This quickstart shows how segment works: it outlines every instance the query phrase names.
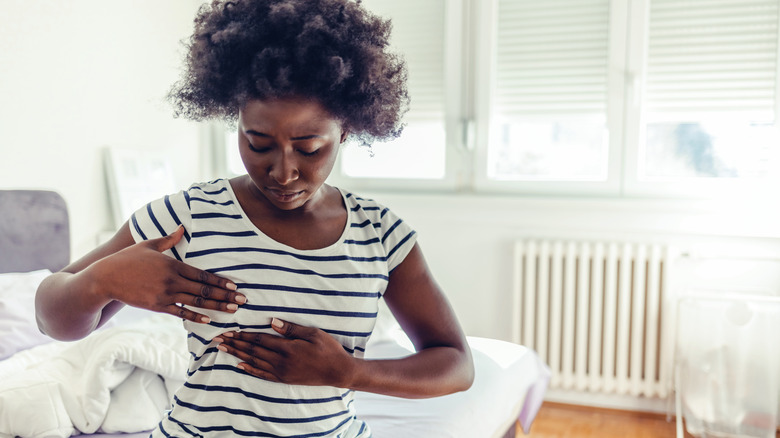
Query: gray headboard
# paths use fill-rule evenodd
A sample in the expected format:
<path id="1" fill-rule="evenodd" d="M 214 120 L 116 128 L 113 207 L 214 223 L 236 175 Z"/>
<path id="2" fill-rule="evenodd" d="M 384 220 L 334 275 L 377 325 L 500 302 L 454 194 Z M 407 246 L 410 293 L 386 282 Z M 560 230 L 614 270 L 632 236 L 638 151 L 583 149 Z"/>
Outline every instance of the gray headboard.
<path id="1" fill-rule="evenodd" d="M 70 256 L 70 237 L 68 213 L 64 199 L 57 192 L 38 190 L 0 190 L 0 273 L 15 272 L 26 272 L 41 269 L 48 269 L 53 272 L 61 269 L 68 264 Z"/>

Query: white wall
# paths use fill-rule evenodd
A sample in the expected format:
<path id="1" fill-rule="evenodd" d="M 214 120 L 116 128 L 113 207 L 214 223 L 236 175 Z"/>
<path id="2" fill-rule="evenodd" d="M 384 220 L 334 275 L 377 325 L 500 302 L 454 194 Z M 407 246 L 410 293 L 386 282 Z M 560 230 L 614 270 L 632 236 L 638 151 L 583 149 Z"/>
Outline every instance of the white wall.
<path id="1" fill-rule="evenodd" d="M 655 200 L 649 199 L 545 198 L 459 194 L 442 194 L 386 193 L 365 193 L 392 208 L 413 226 L 419 233 L 418 241 L 437 280 L 447 294 L 466 332 L 470 335 L 513 340 L 511 302 L 513 278 L 513 240 L 523 237 L 582 238 L 668 243 L 695 255 L 738 257 L 760 256 L 780 258 L 780 216 L 777 204 L 766 199 L 761 203 L 734 201 Z"/>
<path id="2" fill-rule="evenodd" d="M 82 255 L 94 246 L 98 232 L 112 229 L 102 161 L 102 148 L 111 145 L 155 151 L 171 159 L 178 185 L 183 186 L 202 178 L 199 145 L 199 129 L 196 124 L 172 117 L 172 111 L 163 98 L 179 73 L 183 51 L 180 41 L 190 35 L 197 2 L 190 0 L 163 1 L 151 0 L 122 1 L 90 0 L 3 0 L 0 15 L 0 188 L 39 188 L 56 190 L 65 197 L 71 213 L 72 252 L 75 257 Z"/>

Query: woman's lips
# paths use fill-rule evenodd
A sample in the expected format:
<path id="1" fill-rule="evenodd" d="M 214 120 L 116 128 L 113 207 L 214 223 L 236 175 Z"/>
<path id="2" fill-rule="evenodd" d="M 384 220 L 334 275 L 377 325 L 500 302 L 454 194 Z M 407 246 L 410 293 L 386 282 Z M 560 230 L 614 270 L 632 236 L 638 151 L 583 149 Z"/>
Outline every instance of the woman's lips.
<path id="1" fill-rule="evenodd" d="M 294 200 L 304 192 L 302 191 L 295 191 L 283 190 L 268 188 L 268 192 L 277 200 L 280 202 L 290 202 Z"/>

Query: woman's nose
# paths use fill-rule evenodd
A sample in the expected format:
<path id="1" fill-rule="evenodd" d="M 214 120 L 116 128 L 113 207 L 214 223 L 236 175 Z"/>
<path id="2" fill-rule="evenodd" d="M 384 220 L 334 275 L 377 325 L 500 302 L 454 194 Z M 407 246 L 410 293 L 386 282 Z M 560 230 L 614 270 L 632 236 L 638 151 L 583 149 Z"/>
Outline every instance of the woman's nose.
<path id="1" fill-rule="evenodd" d="M 299 173 L 295 159 L 285 152 L 281 152 L 274 159 L 269 170 L 269 175 L 280 185 L 286 185 L 298 179 Z"/>

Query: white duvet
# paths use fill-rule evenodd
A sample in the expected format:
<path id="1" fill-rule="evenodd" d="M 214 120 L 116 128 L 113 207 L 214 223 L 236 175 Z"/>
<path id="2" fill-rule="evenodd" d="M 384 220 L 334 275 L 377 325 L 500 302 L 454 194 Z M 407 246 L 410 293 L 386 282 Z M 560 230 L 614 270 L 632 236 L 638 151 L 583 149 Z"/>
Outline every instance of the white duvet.
<path id="1" fill-rule="evenodd" d="M 160 315 L 130 325 L 110 328 L 96 332 L 82 340 L 70 343 L 53 342 L 19 353 L 0 363 L 0 437 L 66 437 L 80 433 L 96 433 L 137 432 L 154 428 L 170 404 L 173 393 L 184 381 L 188 360 L 186 333 L 178 319 Z"/>

